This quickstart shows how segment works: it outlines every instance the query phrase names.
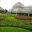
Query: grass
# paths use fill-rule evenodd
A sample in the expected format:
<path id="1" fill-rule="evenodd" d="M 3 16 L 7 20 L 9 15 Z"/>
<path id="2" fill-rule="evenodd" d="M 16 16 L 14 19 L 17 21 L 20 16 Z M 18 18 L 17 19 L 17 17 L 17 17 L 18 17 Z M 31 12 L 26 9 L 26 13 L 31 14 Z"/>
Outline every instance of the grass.
<path id="1" fill-rule="evenodd" d="M 32 20 L 26 20 L 16 19 L 15 15 L 7 15 L 5 16 L 0 16 L 0 20 L 9 20 L 10 22 L 5 21 L 7 22 L 3 21 L 5 22 L 0 22 L 0 25 L 5 25 L 16 26 L 20 26 L 28 24 L 29 28 L 31 26 L 29 26 L 31 21 L 32 24 Z M 15 22 L 13 21 L 12 23 L 10 20 L 18 20 Z"/>
<path id="2" fill-rule="evenodd" d="M 24 23 L 18 22 L 0 22 L 0 28 L 1 26 L 4 27 L 15 27 L 15 26 L 27 29 L 32 29 L 32 25 L 25 25 Z"/>
<path id="3" fill-rule="evenodd" d="M 32 20 L 26 20 L 16 19 L 15 15 L 7 15 L 3 16 L 0 16 L 0 20 L 8 20 L 11 22 L 9 22 L 5 21 L 7 22 L 3 21 L 5 22 L 0 22 L 0 26 L 1 25 L 4 26 L 2 25 L 11 26 L 24 26 L 24 28 L 32 28 L 32 25 L 29 24 L 32 23 Z M 21 28 L 16 28 L 18 29 L 14 28 L 0 28 L 0 32 L 8 31 L 9 32 L 16 32 L 14 31 L 19 32 L 27 32 L 25 31 L 30 32 L 26 30 Z M 9 20 L 18 20 L 14 22 L 15 21 L 11 21 Z M 26 25 L 27 24 L 29 25 Z"/>
<path id="4" fill-rule="evenodd" d="M 0 28 L 0 32 L 29 32 L 31 31 L 20 28 L 12 28 L 14 27 L 6 28 L 5 27 L 3 28 L 4 27 Z"/>

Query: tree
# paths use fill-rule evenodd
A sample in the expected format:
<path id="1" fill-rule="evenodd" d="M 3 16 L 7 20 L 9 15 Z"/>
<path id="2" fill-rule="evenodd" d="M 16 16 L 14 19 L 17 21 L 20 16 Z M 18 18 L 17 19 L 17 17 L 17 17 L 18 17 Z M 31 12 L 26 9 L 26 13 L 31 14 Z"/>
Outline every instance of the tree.
<path id="1" fill-rule="evenodd" d="M 5 13 L 7 13 L 7 9 L 5 9 Z"/>

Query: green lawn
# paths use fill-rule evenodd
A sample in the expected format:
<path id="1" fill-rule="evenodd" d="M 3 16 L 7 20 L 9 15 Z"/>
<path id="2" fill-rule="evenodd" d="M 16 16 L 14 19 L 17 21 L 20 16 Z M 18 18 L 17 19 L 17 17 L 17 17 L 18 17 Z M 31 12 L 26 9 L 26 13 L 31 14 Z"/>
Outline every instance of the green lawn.
<path id="1" fill-rule="evenodd" d="M 12 28 L 14 27 L 6 28 L 5 27 L 3 28 L 4 27 L 0 28 L 0 32 L 30 32 L 30 31 L 20 28 Z"/>
<path id="2" fill-rule="evenodd" d="M 20 27 L 24 29 L 25 28 L 26 29 L 30 29 L 31 30 L 32 29 L 32 25 L 27 25 L 23 23 L 19 22 L 0 22 L 0 26 L 7 27 L 16 27 L 14 26 Z"/>

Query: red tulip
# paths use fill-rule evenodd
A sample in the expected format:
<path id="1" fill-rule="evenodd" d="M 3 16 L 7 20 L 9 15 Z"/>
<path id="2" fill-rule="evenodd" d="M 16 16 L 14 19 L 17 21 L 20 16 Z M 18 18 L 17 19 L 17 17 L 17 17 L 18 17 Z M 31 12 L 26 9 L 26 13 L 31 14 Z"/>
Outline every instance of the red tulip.
<path id="1" fill-rule="evenodd" d="M 32 20 L 32 17 L 28 16 L 16 16 L 16 18 L 28 20 Z"/>

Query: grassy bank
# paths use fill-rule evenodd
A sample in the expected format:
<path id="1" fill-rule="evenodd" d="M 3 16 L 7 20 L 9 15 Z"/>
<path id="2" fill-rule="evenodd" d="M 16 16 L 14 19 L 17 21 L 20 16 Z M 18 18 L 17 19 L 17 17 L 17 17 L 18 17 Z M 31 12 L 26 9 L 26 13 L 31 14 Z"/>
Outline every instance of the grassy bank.
<path id="1" fill-rule="evenodd" d="M 4 27 L 0 28 L 0 32 L 30 32 L 30 31 L 20 28 L 14 28 L 16 27 L 12 28 L 14 27 L 6 28 L 5 27 L 3 28 Z"/>

